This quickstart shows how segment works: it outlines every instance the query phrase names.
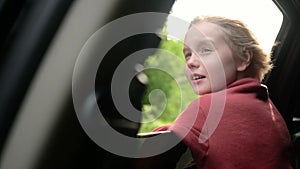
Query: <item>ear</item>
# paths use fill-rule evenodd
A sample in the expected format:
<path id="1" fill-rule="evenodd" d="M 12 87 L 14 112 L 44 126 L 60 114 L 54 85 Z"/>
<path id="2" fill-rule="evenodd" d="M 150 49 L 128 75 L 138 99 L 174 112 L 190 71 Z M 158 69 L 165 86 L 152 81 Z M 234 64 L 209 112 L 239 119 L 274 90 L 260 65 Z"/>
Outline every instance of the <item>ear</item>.
<path id="1" fill-rule="evenodd" d="M 247 59 L 243 61 L 239 61 L 239 64 L 237 66 L 237 71 L 245 71 L 247 68 L 251 63 L 253 55 L 253 53 L 247 49 L 245 49 L 243 53 L 245 58 Z"/>

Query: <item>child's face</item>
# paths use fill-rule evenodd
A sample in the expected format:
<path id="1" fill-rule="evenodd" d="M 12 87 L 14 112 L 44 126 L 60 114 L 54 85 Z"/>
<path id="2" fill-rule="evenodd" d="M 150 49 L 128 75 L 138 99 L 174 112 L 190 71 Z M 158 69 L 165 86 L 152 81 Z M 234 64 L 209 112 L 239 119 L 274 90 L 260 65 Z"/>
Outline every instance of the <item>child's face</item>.
<path id="1" fill-rule="evenodd" d="M 196 94 L 201 95 L 225 89 L 227 85 L 231 83 L 237 79 L 237 70 L 235 62 L 230 48 L 226 42 L 224 38 L 225 34 L 221 30 L 219 26 L 211 23 L 203 22 L 201 23 L 197 23 L 192 27 L 188 31 L 185 38 L 185 46 L 183 51 L 185 56 L 186 61 L 185 72 L 187 78 L 194 90 Z"/>

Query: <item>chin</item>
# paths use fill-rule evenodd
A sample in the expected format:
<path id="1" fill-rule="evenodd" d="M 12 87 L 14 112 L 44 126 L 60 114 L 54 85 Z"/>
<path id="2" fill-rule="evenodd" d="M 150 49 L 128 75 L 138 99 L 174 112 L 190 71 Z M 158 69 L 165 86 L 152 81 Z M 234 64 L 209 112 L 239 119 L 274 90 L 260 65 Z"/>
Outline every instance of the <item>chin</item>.
<path id="1" fill-rule="evenodd" d="M 201 95 L 200 92 L 196 91 L 193 92 L 197 95 Z"/>
<path id="2" fill-rule="evenodd" d="M 196 90 L 194 89 L 195 94 L 199 95 L 203 95 L 211 93 L 211 91 L 206 91 L 200 90 L 202 91 Z"/>
<path id="3" fill-rule="evenodd" d="M 194 91 L 195 94 L 199 95 L 203 95 L 208 94 L 212 92 L 210 87 L 206 85 L 199 86 L 197 85 L 192 85 L 192 87 Z"/>

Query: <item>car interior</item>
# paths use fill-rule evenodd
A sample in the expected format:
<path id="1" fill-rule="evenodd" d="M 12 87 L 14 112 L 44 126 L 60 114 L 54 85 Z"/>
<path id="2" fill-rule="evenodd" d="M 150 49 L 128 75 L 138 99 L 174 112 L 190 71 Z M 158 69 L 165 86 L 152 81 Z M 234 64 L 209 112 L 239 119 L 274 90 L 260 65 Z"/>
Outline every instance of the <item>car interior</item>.
<path id="1" fill-rule="evenodd" d="M 72 78 L 77 58 L 86 42 L 95 32 L 108 23 L 121 17 L 136 13 L 149 12 L 169 13 L 175 0 L 155 0 L 151 1 L 129 0 L 89 0 L 85 1 L 73 0 L 53 0 L 49 1 L 27 0 L 0 0 L 0 55 L 0 169 L 4 169 L 91 168 L 109 169 L 120 168 L 134 168 L 137 159 L 116 155 L 98 146 L 86 133 L 79 122 L 74 108 L 72 96 Z M 300 169 L 300 102 L 298 86 L 300 79 L 300 28 L 300 0 L 272 0 L 283 14 L 283 22 L 276 39 L 276 44 L 272 50 L 272 57 L 274 64 L 274 69 L 263 81 L 268 87 L 270 96 L 274 103 L 281 113 L 288 127 L 293 143 L 294 154 L 291 160 L 295 169 Z M 111 84 L 114 72 L 120 63 L 131 53 L 148 48 L 157 48 L 161 39 L 157 34 L 151 33 L 144 33 L 125 38 L 112 47 L 105 56 L 98 68 L 95 83 L 95 91 L 98 106 L 109 125 L 119 132 L 131 137 L 136 137 L 141 123 L 131 121 L 123 117 L 115 106 L 111 92 Z M 147 81 L 139 77 L 140 72 L 134 65 L 139 64 L 146 58 L 142 58 L 138 63 L 132 63 L 130 69 L 137 74 L 130 83 L 128 96 L 133 106 L 138 110 L 142 109 L 141 101 L 142 95 L 147 86 Z M 163 29 L 164 22 L 160 22 L 161 24 L 151 27 L 153 32 Z M 155 21 L 145 19 L 138 24 L 146 26 Z M 113 36 L 113 32 L 104 37 L 102 43 L 109 41 L 108 37 Z M 86 59 L 87 67 L 92 60 Z M 88 105 L 90 98 L 84 98 Z M 137 118 L 141 118 L 141 114 L 137 114 Z"/>

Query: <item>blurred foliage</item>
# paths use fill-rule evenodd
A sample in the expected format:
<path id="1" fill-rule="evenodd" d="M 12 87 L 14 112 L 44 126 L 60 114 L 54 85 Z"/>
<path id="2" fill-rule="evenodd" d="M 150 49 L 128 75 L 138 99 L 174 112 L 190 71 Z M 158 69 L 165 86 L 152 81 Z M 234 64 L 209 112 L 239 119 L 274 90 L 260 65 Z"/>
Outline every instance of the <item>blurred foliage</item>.
<path id="1" fill-rule="evenodd" d="M 185 77 L 184 72 L 185 63 L 182 50 L 183 50 L 183 42 L 181 41 L 172 40 L 167 38 L 167 33 L 163 32 L 162 40 L 158 50 L 154 56 L 150 56 L 144 63 L 145 69 L 144 73 L 148 76 L 148 86 L 142 101 L 143 105 L 143 114 L 142 125 L 139 132 L 149 132 L 154 129 L 158 127 L 163 125 L 168 124 L 175 120 L 178 115 L 184 110 L 191 101 L 197 98 Z"/>

